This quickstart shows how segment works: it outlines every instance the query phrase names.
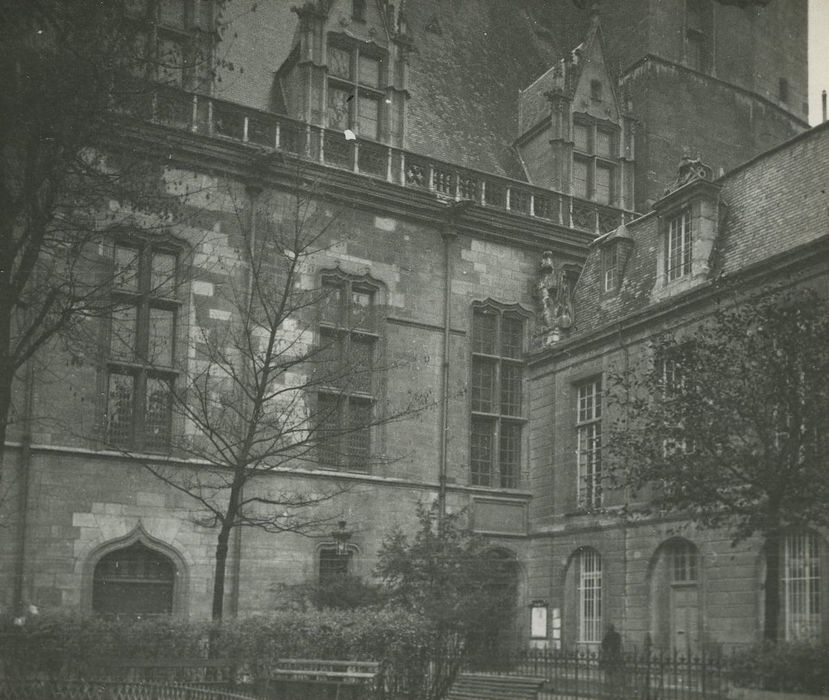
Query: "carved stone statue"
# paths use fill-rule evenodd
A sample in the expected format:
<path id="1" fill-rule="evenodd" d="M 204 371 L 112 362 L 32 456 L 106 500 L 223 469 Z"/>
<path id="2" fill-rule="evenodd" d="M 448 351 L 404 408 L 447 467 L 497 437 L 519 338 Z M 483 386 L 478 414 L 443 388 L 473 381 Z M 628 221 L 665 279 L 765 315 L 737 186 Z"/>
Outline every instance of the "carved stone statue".
<path id="1" fill-rule="evenodd" d="M 545 251 L 542 255 L 536 287 L 540 316 L 543 321 L 542 326 L 542 344 L 548 345 L 560 339 L 562 332 L 570 328 L 573 322 L 573 312 L 571 282 L 564 268 L 557 268 L 551 251 Z"/>

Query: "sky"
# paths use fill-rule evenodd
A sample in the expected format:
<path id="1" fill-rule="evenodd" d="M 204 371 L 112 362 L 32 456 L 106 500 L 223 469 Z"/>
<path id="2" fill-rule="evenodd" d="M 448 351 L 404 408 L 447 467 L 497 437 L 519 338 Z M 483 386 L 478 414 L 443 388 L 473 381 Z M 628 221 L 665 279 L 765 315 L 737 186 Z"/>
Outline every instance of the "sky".
<path id="1" fill-rule="evenodd" d="M 821 120 L 821 90 L 829 90 L 829 0 L 809 0 L 809 120 L 812 125 L 818 124 Z"/>

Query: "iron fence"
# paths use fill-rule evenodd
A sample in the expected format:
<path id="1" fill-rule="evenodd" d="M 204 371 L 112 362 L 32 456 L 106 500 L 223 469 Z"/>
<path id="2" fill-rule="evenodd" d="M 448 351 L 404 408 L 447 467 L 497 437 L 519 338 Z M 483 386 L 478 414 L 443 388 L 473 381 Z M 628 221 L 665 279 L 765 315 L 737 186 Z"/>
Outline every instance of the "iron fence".
<path id="1" fill-rule="evenodd" d="M 469 657 L 463 664 L 463 671 L 541 678 L 545 680 L 541 698 L 563 700 L 570 698 L 617 698 L 621 700 L 724 700 L 729 687 L 729 666 L 721 656 L 688 656 L 679 654 L 635 652 L 626 653 L 610 660 L 595 652 L 554 650 L 530 650 L 519 653 Z"/>
<path id="2" fill-rule="evenodd" d="M 0 681 L 0 700 L 257 700 L 256 696 L 214 688 L 192 686 L 176 683 L 112 681 L 104 680 L 97 681 L 40 679 L 24 681 Z"/>

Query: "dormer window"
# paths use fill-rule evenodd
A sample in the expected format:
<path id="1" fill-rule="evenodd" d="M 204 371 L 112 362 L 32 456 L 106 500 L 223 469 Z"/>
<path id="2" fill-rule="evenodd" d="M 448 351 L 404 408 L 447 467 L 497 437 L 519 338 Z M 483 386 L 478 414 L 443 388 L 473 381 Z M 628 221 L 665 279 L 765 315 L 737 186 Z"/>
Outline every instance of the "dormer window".
<path id="1" fill-rule="evenodd" d="M 384 61 L 381 55 L 359 47 L 333 43 L 329 43 L 327 56 L 328 74 L 327 123 L 328 128 L 340 130 L 353 129 L 360 137 L 375 140 L 380 139 L 380 120 L 383 95 L 381 89 L 384 85 Z"/>
<path id="2" fill-rule="evenodd" d="M 619 280 L 619 260 L 618 247 L 615 242 L 611 242 L 604 247 L 601 252 L 602 272 L 602 291 L 606 293 L 615 291 L 617 289 Z"/>
<path id="3" fill-rule="evenodd" d="M 690 207 L 685 207 L 669 220 L 666 253 L 666 274 L 669 282 L 691 274 L 692 268 L 692 248 L 693 244 L 691 212 Z"/>

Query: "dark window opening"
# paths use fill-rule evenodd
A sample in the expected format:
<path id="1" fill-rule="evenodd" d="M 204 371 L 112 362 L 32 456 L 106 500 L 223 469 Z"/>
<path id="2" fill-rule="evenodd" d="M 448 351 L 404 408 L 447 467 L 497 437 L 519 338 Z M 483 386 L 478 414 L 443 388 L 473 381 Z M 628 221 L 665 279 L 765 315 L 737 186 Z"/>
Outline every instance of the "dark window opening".
<path id="1" fill-rule="evenodd" d="M 93 611 L 109 615 L 140 617 L 149 615 L 168 614 L 173 612 L 173 596 L 176 573 L 174 563 L 165 556 L 141 543 L 137 542 L 129 546 L 106 555 L 100 559 L 95 568 L 93 579 Z"/>

